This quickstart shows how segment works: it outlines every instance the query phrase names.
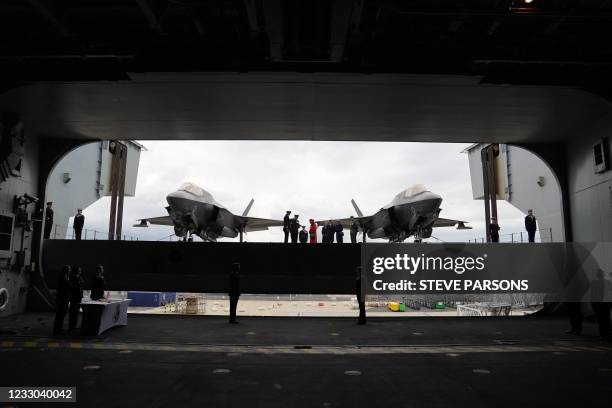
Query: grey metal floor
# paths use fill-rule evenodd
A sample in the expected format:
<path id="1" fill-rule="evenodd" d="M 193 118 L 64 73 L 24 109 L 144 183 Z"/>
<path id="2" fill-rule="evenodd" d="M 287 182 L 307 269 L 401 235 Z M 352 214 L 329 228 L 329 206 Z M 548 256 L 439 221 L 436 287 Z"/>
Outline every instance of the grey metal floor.
<path id="1" fill-rule="evenodd" d="M 77 405 L 117 407 L 133 406 L 264 407 L 424 407 L 608 406 L 612 392 L 612 344 L 596 340 L 596 325 L 587 323 L 582 338 L 565 335 L 566 320 L 557 318 L 458 318 L 370 319 L 367 326 L 357 326 L 352 318 L 242 318 L 239 325 L 229 325 L 223 318 L 174 316 L 129 316 L 129 326 L 110 330 L 98 338 L 83 339 L 77 336 L 54 338 L 48 334 L 53 314 L 27 314 L 0 319 L 0 360 L 4 368 L 0 385 L 72 385 L 77 387 Z"/>

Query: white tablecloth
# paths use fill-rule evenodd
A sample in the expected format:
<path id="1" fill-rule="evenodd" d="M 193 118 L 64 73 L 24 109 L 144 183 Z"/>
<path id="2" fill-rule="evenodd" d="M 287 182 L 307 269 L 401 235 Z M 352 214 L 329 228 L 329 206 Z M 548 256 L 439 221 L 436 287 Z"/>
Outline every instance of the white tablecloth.
<path id="1" fill-rule="evenodd" d="M 127 325 L 127 311 L 131 299 L 109 299 L 100 301 L 84 300 L 81 304 L 83 311 L 82 334 L 100 334 L 112 327 L 116 326 Z"/>

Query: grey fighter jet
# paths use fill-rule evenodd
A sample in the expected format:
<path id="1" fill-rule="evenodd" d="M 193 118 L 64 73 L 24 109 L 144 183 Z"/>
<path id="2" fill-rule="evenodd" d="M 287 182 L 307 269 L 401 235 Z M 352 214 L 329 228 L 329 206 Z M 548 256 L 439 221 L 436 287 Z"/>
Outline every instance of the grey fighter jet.
<path id="1" fill-rule="evenodd" d="M 168 203 L 166 209 L 169 215 L 160 217 L 140 219 L 140 224 L 133 225 L 137 227 L 148 227 L 148 224 L 174 226 L 175 235 L 188 241 L 194 233 L 205 241 L 215 241 L 219 237 L 233 238 L 240 235 L 240 241 L 243 242 L 243 233 L 266 230 L 270 227 L 283 225 L 283 220 L 277 220 L 249 217 L 247 215 L 254 202 L 253 198 L 241 216 L 235 215 L 217 202 L 209 192 L 192 183 L 184 183 L 174 192 L 167 195 L 166 199 Z"/>
<path id="2" fill-rule="evenodd" d="M 415 185 L 397 194 L 390 203 L 371 216 L 364 216 L 354 200 L 350 200 L 358 217 L 335 220 L 316 221 L 320 226 L 329 221 L 342 224 L 343 227 L 348 229 L 354 221 L 358 223 L 360 229 L 364 234 L 364 242 L 366 233 L 369 238 L 385 238 L 392 242 L 401 242 L 413 235 L 416 243 L 423 239 L 431 237 L 433 228 L 457 226 L 457 229 L 472 229 L 465 225 L 466 221 L 447 219 L 439 217 L 442 198 L 428 190 L 422 185 Z"/>

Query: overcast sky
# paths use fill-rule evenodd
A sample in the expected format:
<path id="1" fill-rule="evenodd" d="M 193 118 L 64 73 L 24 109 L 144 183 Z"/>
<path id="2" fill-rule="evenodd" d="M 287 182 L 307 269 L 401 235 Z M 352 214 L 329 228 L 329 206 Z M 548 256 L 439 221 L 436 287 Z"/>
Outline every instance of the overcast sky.
<path id="1" fill-rule="evenodd" d="M 348 217 L 355 214 L 350 202 L 353 197 L 365 214 L 372 214 L 392 200 L 395 194 L 415 184 L 421 184 L 443 197 L 441 217 L 467 220 L 474 229 L 466 231 L 444 228 L 435 229 L 433 235 L 441 240 L 461 242 L 484 236 L 483 202 L 472 199 L 467 155 L 460 153 L 468 144 L 404 143 L 378 142 L 245 141 L 144 141 L 147 151 L 141 152 L 139 172 L 135 197 L 126 198 L 124 210 L 124 234 L 145 239 L 156 240 L 173 234 L 173 227 L 155 226 L 146 229 L 132 227 L 138 218 L 167 215 L 165 196 L 186 181 L 194 182 L 211 193 L 217 201 L 234 213 L 241 214 L 251 198 L 256 199 L 249 216 L 281 219 L 289 209 L 305 223 L 309 218 L 323 219 Z M 107 231 L 110 200 L 107 196 L 84 210 L 88 228 Z M 523 213 L 505 202 L 499 202 L 498 209 L 502 233 L 523 231 Z M 270 242 L 282 241 L 283 234 L 280 228 L 273 228 L 268 231 L 248 233 L 246 237 L 247 241 Z M 344 239 L 348 242 L 348 231 Z"/>

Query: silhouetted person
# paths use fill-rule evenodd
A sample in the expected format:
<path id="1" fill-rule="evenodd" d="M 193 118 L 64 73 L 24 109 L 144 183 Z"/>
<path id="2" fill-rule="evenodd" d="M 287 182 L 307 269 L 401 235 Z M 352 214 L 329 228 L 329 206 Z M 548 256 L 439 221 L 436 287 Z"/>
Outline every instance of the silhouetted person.
<path id="1" fill-rule="evenodd" d="M 290 221 L 291 223 L 290 217 L 291 211 L 286 211 L 286 213 L 283 219 L 283 225 L 284 239 L 284 243 L 288 243 L 289 236 L 290 230 Z"/>
<path id="2" fill-rule="evenodd" d="M 330 220 L 327 224 L 327 241 L 328 243 L 332 243 L 334 242 L 335 228 L 332 222 Z"/>
<path id="3" fill-rule="evenodd" d="M 329 236 L 329 232 L 328 230 L 329 228 L 328 223 L 325 223 L 322 227 L 321 233 L 322 235 L 322 243 L 328 243 Z"/>
<path id="4" fill-rule="evenodd" d="M 318 227 L 313 218 L 308 221 L 310 222 L 309 233 L 310 240 L 308 241 L 311 243 L 317 243 L 317 227 Z"/>
<path id="5" fill-rule="evenodd" d="M 241 293 L 240 288 L 240 263 L 236 262 L 232 264 L 232 269 L 229 278 L 229 288 L 230 310 L 229 323 L 233 324 L 237 323 L 236 318 L 236 313 L 238 301 Z"/>
<path id="6" fill-rule="evenodd" d="M 64 265 L 57 280 L 55 311 L 55 315 L 53 333 L 57 335 L 63 334 L 63 324 L 66 313 L 68 311 L 70 286 L 70 275 L 71 269 L 69 265 Z"/>
<path id="7" fill-rule="evenodd" d="M 362 296 L 362 268 L 357 266 L 356 271 L 356 276 L 355 280 L 356 288 L 356 295 L 359 308 L 359 315 L 357 324 L 362 325 L 366 324 L 366 319 L 365 300 Z"/>
<path id="8" fill-rule="evenodd" d="M 499 242 L 499 232 L 500 228 L 497 222 L 496 218 L 492 218 L 491 221 L 489 229 L 489 233 L 491 238 L 491 242 L 495 243 Z"/>
<path id="9" fill-rule="evenodd" d="M 83 286 L 82 273 L 81 268 L 77 266 L 72 268 L 70 276 L 70 282 L 69 299 L 70 303 L 69 310 L 69 330 L 72 330 L 76 328 L 78 319 L 78 314 L 80 309 L 81 303 L 83 296 Z"/>
<path id="10" fill-rule="evenodd" d="M 92 287 L 90 296 L 91 300 L 99 300 L 104 298 L 105 284 L 103 265 L 98 265 L 96 268 L 96 275 L 93 279 L 92 283 Z"/>
<path id="11" fill-rule="evenodd" d="M 84 222 L 85 218 L 83 214 L 81 209 L 78 209 L 73 222 L 73 227 L 75 240 L 81 240 L 82 231 L 84 226 Z"/>
<path id="12" fill-rule="evenodd" d="M 305 229 L 305 226 L 302 226 L 302 228 L 299 232 L 299 242 L 304 244 L 308 242 L 308 233 Z"/>
<path id="13" fill-rule="evenodd" d="M 350 217 L 351 221 L 350 234 L 351 243 L 357 243 L 357 235 L 359 230 L 359 226 L 357 220 L 355 220 L 353 216 Z"/>
<path id="14" fill-rule="evenodd" d="M 525 228 L 528 234 L 528 242 L 532 243 L 535 242 L 535 235 L 537 228 L 537 223 L 536 218 L 533 214 L 533 210 L 529 209 L 528 214 L 525 218 Z"/>
<path id="15" fill-rule="evenodd" d="M 611 322 L 611 318 L 610 316 L 612 303 L 603 301 L 608 293 L 609 289 L 602 270 L 600 269 L 597 273 L 597 279 L 592 282 L 592 290 L 591 295 L 592 303 L 592 307 L 596 320 L 598 324 L 600 337 L 604 340 L 608 341 L 612 341 Z"/>
<path id="16" fill-rule="evenodd" d="M 47 202 L 45 211 L 44 215 L 45 219 L 44 232 L 44 237 L 45 239 L 49 239 L 53 227 L 53 223 L 54 213 L 52 207 L 52 202 Z"/>
<path id="17" fill-rule="evenodd" d="M 335 226 L 334 228 L 335 232 L 336 240 L 337 243 L 343 243 L 343 237 L 344 235 L 343 228 L 342 224 L 338 221 Z"/>
<path id="18" fill-rule="evenodd" d="M 583 316 L 581 308 L 581 302 L 567 302 L 568 313 L 570 325 L 571 329 L 566 332 L 568 334 L 573 334 L 579 336 L 581 335 L 582 331 Z"/>
<path id="19" fill-rule="evenodd" d="M 293 216 L 295 217 L 290 220 L 289 229 L 291 239 L 291 243 L 297 243 L 298 241 L 298 234 L 300 225 L 298 219 L 299 215 L 295 215 Z"/>

